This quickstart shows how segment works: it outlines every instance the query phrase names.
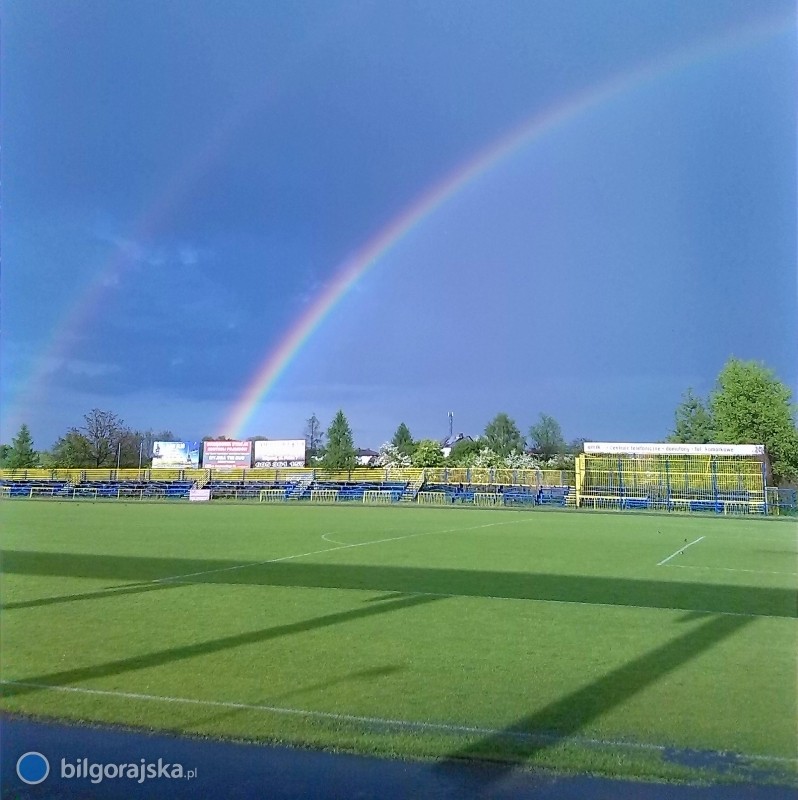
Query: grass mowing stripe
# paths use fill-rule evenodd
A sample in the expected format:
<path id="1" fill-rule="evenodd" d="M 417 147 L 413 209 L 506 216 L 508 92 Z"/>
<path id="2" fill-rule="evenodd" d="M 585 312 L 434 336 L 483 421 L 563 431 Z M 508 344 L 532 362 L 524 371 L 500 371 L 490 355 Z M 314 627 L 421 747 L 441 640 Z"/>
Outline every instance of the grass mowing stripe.
<path id="1" fill-rule="evenodd" d="M 484 736 L 498 736 L 525 741 L 558 742 L 568 742 L 583 745 L 603 747 L 614 747 L 663 752 L 673 748 L 658 744 L 575 736 L 566 736 L 444 723 L 427 722 L 345 714 L 229 701 L 218 701 L 96 689 L 6 680 L 0 680 L 1 685 L 30 687 L 36 689 L 155 702 L 193 705 L 253 711 L 371 725 L 379 727 Z M 798 759 L 764 754 L 734 754 L 743 758 L 785 763 L 798 763 Z"/>
<path id="2" fill-rule="evenodd" d="M 657 566 L 661 566 L 667 563 L 673 558 L 678 555 L 682 553 L 691 546 L 698 543 L 705 538 L 705 536 L 701 536 L 678 550 L 658 563 Z"/>
<path id="3" fill-rule="evenodd" d="M 350 544 L 345 544 L 334 547 L 255 562 L 250 562 L 231 566 L 155 579 L 150 582 L 154 584 L 180 581 L 181 579 L 232 571 L 273 563 L 281 562 L 340 550 L 367 546 L 381 543 L 404 540 L 424 536 L 481 529 L 518 523 L 526 520 L 522 519 L 510 520 L 512 521 L 491 523 L 467 527 L 459 527 L 433 531 L 429 531 Z"/>

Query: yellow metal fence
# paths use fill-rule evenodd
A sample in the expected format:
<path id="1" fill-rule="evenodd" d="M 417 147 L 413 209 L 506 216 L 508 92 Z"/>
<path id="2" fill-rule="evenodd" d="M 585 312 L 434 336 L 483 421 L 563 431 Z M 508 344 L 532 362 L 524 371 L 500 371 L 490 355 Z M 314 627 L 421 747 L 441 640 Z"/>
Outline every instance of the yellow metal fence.
<path id="1" fill-rule="evenodd" d="M 309 475 L 322 482 L 405 482 L 414 483 L 423 478 L 426 483 L 521 486 L 574 486 L 574 472 L 557 470 L 523 470 L 472 468 L 358 468 L 350 470 L 330 472 L 319 469 L 305 468 L 200 469 L 58 469 L 0 470 L 0 478 L 8 480 L 52 480 L 76 483 L 84 481 L 168 481 L 185 480 L 203 484 L 209 481 L 224 482 L 266 482 L 293 481 Z"/>
<path id="2" fill-rule="evenodd" d="M 696 510 L 713 507 L 717 511 L 740 513 L 761 513 L 767 510 L 765 487 L 765 470 L 762 462 L 756 458 L 688 455 L 642 456 L 580 455 L 576 462 L 575 485 L 576 505 L 584 507 L 639 507 Z"/>

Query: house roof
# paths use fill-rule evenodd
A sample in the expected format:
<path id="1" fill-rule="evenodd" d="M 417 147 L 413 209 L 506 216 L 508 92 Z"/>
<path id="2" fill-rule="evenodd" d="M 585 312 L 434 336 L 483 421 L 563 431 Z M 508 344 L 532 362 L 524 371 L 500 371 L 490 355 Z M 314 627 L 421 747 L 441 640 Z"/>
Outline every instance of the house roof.
<path id="1" fill-rule="evenodd" d="M 451 447 L 455 444 L 460 441 L 465 440 L 473 441 L 473 437 L 466 435 L 462 433 L 458 433 L 449 437 L 447 437 L 440 441 L 440 447 Z"/>

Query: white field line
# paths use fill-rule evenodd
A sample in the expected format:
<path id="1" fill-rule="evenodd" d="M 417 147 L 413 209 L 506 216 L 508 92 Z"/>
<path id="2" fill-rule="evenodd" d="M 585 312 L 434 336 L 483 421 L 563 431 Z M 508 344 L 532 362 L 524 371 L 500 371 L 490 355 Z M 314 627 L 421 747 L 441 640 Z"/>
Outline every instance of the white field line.
<path id="1" fill-rule="evenodd" d="M 789 576 L 798 576 L 798 572 L 788 572 L 772 571 L 737 568 L 731 568 L 716 566 L 705 566 L 676 564 L 670 564 L 669 567 L 706 570 L 717 570 L 731 572 L 748 573 L 768 575 Z"/>
<path id="2" fill-rule="evenodd" d="M 691 542 L 670 555 L 658 563 L 657 566 L 664 565 L 676 556 L 683 553 L 687 549 L 693 545 L 696 544 L 705 538 L 705 536 L 702 536 L 697 539 Z"/>
<path id="3" fill-rule="evenodd" d="M 331 534 L 327 533 L 326 534 L 322 534 L 321 537 L 323 540 L 328 542 L 332 544 L 343 545 L 347 544 L 339 541 L 329 539 L 328 536 Z"/>
<path id="4" fill-rule="evenodd" d="M 248 562 L 232 566 L 166 577 L 153 580 L 149 583 L 156 584 L 175 581 L 183 579 L 238 570 L 271 563 L 276 563 L 345 549 L 368 546 L 381 543 L 390 542 L 425 536 L 480 529 L 512 524 L 529 520 L 525 519 L 516 519 L 505 522 L 499 522 L 467 527 L 459 527 L 433 531 L 429 531 L 350 544 L 342 544 L 334 547 L 254 562 Z"/>
<path id="5" fill-rule="evenodd" d="M 264 712 L 267 713 L 363 724 L 367 725 L 480 736 L 503 736 L 517 739 L 558 743 L 567 742 L 586 745 L 629 748 L 638 750 L 663 751 L 670 748 L 656 744 L 573 736 L 564 736 L 444 723 L 413 721 L 307 710 L 267 705 L 166 696 L 35 683 L 22 681 L 2 680 L 1 685 L 27 687 L 66 693 L 71 693 L 145 701 Z M 794 763 L 798 759 L 767 755 L 750 755 L 738 754 L 745 758 L 775 762 Z"/>

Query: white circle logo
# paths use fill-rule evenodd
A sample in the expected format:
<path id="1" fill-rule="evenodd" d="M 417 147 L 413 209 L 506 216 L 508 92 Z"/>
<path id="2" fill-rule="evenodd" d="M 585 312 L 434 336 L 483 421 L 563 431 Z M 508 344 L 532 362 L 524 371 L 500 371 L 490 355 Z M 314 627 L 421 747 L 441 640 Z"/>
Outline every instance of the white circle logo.
<path id="1" fill-rule="evenodd" d="M 35 785 L 41 783 L 48 777 L 50 769 L 49 763 L 46 757 L 40 753 L 35 751 L 30 751 L 20 756 L 16 764 L 16 771 L 21 781 L 29 785 Z"/>

